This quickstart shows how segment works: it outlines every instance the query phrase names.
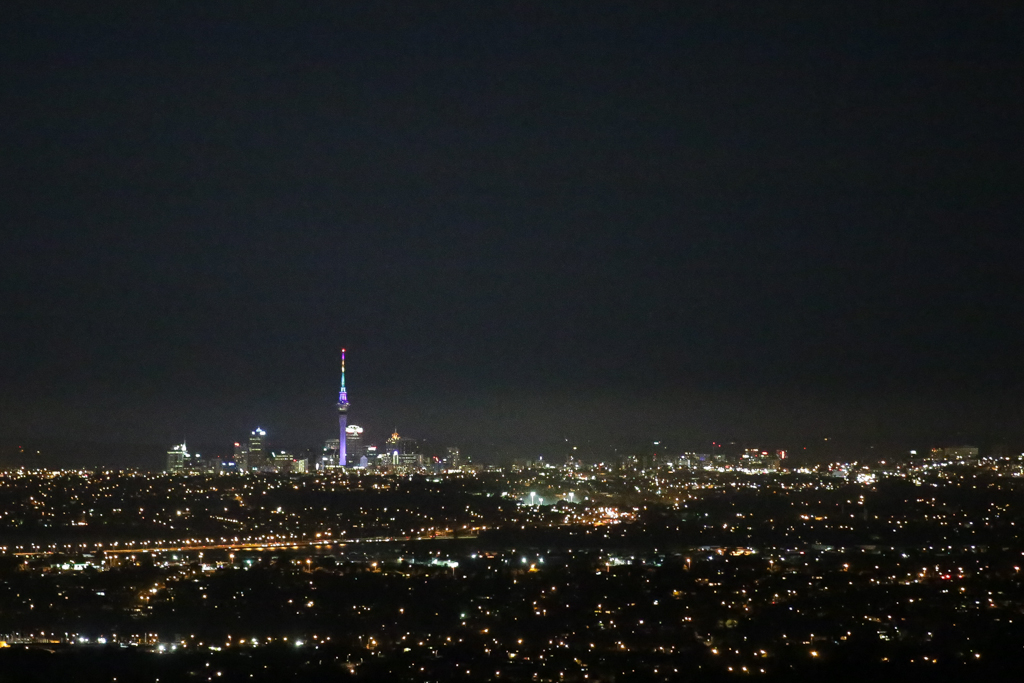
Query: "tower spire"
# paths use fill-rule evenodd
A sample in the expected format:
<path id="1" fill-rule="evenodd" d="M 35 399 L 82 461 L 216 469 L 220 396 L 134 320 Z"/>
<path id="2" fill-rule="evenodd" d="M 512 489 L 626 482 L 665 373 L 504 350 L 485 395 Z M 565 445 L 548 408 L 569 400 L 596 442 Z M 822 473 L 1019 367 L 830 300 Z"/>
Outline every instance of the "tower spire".
<path id="1" fill-rule="evenodd" d="M 339 396 L 339 402 L 347 403 L 347 395 L 345 375 L 345 349 L 341 348 L 341 380 Z"/>

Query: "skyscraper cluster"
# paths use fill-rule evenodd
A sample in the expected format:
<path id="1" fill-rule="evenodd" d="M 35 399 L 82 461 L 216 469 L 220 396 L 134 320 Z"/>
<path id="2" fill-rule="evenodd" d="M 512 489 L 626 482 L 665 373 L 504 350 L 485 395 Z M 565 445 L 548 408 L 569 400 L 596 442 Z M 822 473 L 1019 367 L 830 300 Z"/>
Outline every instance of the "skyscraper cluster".
<path id="1" fill-rule="evenodd" d="M 234 442 L 232 455 L 221 458 L 206 458 L 190 453 L 184 443 L 172 446 L 167 453 L 166 471 L 173 473 L 201 472 L 218 474 L 227 473 L 303 473 L 315 470 L 357 469 L 407 474 L 416 473 L 436 473 L 447 470 L 456 470 L 468 464 L 457 448 L 451 447 L 436 455 L 427 455 L 424 443 L 412 438 L 400 436 L 396 429 L 381 447 L 365 443 L 363 427 L 348 423 L 349 404 L 346 382 L 346 350 L 342 348 L 340 362 L 340 385 L 337 404 L 338 416 L 338 437 L 325 440 L 320 454 L 310 453 L 298 456 L 283 450 L 274 452 L 268 446 L 268 432 L 257 426 L 247 438 Z"/>

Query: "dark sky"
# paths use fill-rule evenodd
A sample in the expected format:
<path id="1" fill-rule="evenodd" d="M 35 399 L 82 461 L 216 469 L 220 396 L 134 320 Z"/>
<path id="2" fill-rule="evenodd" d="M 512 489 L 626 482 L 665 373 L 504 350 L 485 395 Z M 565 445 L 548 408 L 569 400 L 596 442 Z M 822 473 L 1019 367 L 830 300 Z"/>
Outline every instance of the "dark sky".
<path id="1" fill-rule="evenodd" d="M 315 443 L 333 430 L 338 346 L 349 347 L 351 418 L 375 437 L 392 429 L 446 443 L 494 441 L 529 448 L 559 438 L 802 439 L 837 433 L 879 439 L 1024 436 L 1024 237 L 1024 15 L 1018 2 L 853 2 L 849 3 L 602 2 L 298 3 L 136 3 L 118 12 L 34 2 L 4 10 L 0 33 L 0 438 L 79 438 L 114 442 L 229 441 L 260 423 L 283 443 Z"/>

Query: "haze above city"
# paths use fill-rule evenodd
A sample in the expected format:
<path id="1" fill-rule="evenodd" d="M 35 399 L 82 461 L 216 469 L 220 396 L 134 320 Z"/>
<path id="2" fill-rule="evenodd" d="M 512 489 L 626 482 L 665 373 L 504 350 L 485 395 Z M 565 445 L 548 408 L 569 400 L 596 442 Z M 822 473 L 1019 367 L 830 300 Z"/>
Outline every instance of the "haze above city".
<path id="1" fill-rule="evenodd" d="M 1021 442 L 1022 320 L 1022 104 L 1019 8 L 998 4 L 866 3 L 770 11 L 744 4 L 334 4 L 277 15 L 244 7 L 17 8 L 0 24 L 0 206 L 4 207 L 0 263 L 0 445 L 90 443 L 151 448 L 156 459 L 181 440 L 225 447 L 261 424 L 282 444 L 315 446 L 337 433 L 337 348 L 348 347 L 349 420 L 377 440 L 396 429 L 440 446 L 477 444 L 477 454 L 535 455 L 558 442 L 623 444 L 663 439 L 686 445 L 730 437 L 755 447 L 835 438 L 865 443 L 940 445 Z"/>

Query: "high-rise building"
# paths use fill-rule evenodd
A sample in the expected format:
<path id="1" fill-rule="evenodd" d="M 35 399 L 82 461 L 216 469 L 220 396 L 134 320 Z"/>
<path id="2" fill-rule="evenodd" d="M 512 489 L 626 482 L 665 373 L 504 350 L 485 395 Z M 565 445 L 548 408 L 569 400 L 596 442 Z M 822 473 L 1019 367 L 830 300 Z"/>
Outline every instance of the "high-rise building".
<path id="1" fill-rule="evenodd" d="M 249 471 L 263 471 L 269 466 L 269 453 L 266 447 L 266 431 L 258 427 L 250 434 L 248 453 L 248 463 Z"/>
<path id="2" fill-rule="evenodd" d="M 325 441 L 317 468 L 319 470 L 330 469 L 336 467 L 339 461 L 338 457 L 339 453 L 339 439 L 327 439 Z"/>
<path id="3" fill-rule="evenodd" d="M 414 439 L 400 436 L 396 430 L 386 442 L 386 447 L 388 455 L 388 465 L 402 468 L 406 470 L 414 470 L 423 464 L 423 457 L 418 442 Z"/>
<path id="4" fill-rule="evenodd" d="M 365 451 L 362 441 L 362 437 L 364 431 L 362 427 L 355 425 L 349 425 L 346 429 L 346 457 L 354 463 L 358 461 L 364 455 Z"/>
<path id="5" fill-rule="evenodd" d="M 932 448 L 930 452 L 930 459 L 933 463 L 940 464 L 977 465 L 979 458 L 979 448 L 974 446 L 961 446 L 957 447 Z"/>
<path id="6" fill-rule="evenodd" d="M 235 442 L 234 445 L 233 457 L 236 472 L 245 473 L 250 471 L 249 462 L 249 446 L 247 443 Z"/>
<path id="7" fill-rule="evenodd" d="M 349 405 L 345 380 L 345 349 L 341 348 L 341 381 L 338 404 L 339 424 L 339 452 L 338 465 L 343 468 L 347 466 L 346 448 L 347 426 L 347 416 Z"/>
<path id="8" fill-rule="evenodd" d="M 460 467 L 461 463 L 460 453 L 458 447 L 447 447 L 447 460 L 446 465 L 448 469 L 457 469 Z"/>
<path id="9" fill-rule="evenodd" d="M 190 469 L 191 463 L 191 457 L 187 450 L 187 444 L 183 443 L 172 447 L 167 451 L 167 462 L 166 471 L 172 473 L 181 473 Z"/>
<path id="10" fill-rule="evenodd" d="M 306 460 L 295 457 L 291 454 L 284 451 L 281 451 L 276 453 L 272 453 L 270 457 L 270 471 L 278 473 L 304 473 L 306 470 Z"/>
<path id="11" fill-rule="evenodd" d="M 368 445 L 366 449 L 367 467 L 375 469 L 386 470 L 388 465 L 386 449 L 377 447 L 376 445 Z"/>
<path id="12" fill-rule="evenodd" d="M 399 462 L 401 438 L 396 428 L 396 430 L 386 442 L 386 464 L 389 466 L 397 466 Z"/>

